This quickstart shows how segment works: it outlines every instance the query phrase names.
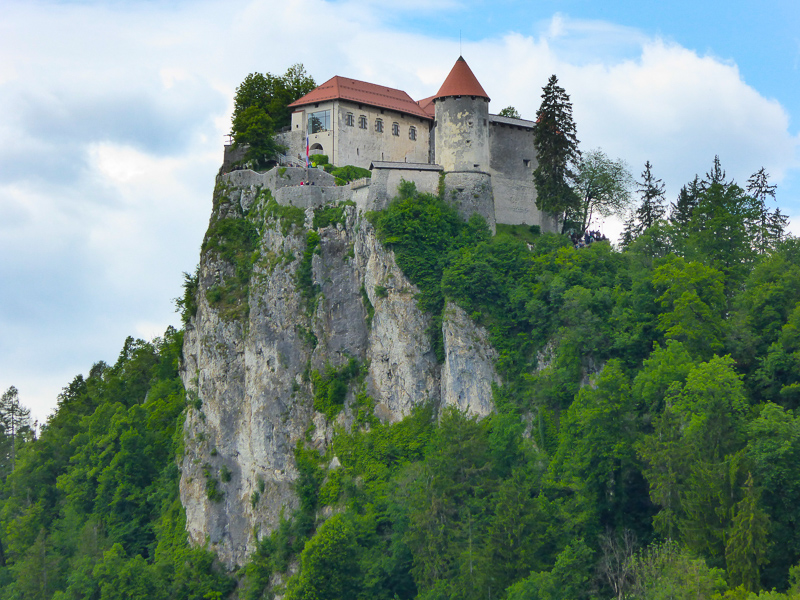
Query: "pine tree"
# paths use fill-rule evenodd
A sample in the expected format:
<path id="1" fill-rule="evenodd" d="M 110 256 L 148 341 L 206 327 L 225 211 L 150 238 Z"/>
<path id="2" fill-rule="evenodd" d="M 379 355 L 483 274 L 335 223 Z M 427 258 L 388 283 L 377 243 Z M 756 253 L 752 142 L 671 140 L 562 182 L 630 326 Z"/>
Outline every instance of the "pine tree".
<path id="1" fill-rule="evenodd" d="M 534 135 L 537 152 L 538 166 L 534 173 L 534 181 L 537 193 L 536 208 L 555 215 L 566 223 L 564 218 L 568 211 L 577 209 L 580 200 L 570 186 L 577 176 L 575 172 L 580 156 L 575 124 L 572 117 L 572 107 L 569 96 L 558 84 L 557 76 L 552 75 L 543 90 L 541 107 L 537 111 Z"/>
<path id="2" fill-rule="evenodd" d="M 659 220 L 663 218 L 666 212 L 664 191 L 665 186 L 662 180 L 654 177 L 652 173 L 652 166 L 648 160 L 645 165 L 645 170 L 641 173 L 642 181 L 636 183 L 638 192 L 641 198 L 641 203 L 625 223 L 622 240 L 623 246 L 627 246 L 635 239 Z"/>
<path id="3" fill-rule="evenodd" d="M 769 183 L 769 175 L 763 166 L 747 180 L 747 192 L 755 201 L 758 213 L 755 222 L 748 224 L 753 230 L 756 247 L 759 253 L 763 254 L 776 246 L 783 238 L 788 219 L 777 209 L 773 214 L 767 206 L 768 198 L 775 200 L 777 186 Z"/>
<path id="4" fill-rule="evenodd" d="M 638 192 L 642 198 L 642 202 L 640 206 L 637 210 L 637 215 L 642 231 L 650 227 L 657 221 L 663 218 L 666 212 L 665 201 L 665 186 L 662 180 L 654 177 L 652 173 L 652 166 L 648 160 L 645 165 L 645 169 L 642 173 L 642 181 L 637 183 Z"/>
<path id="5" fill-rule="evenodd" d="M 0 398 L 0 426 L 3 430 L 3 436 L 7 442 L 7 449 L 8 464 L 7 472 L 14 472 L 16 456 L 21 436 L 30 431 L 30 410 L 20 404 L 17 387 L 11 386 Z"/>
<path id="6" fill-rule="evenodd" d="M 693 212 L 699 202 L 699 198 L 701 191 L 701 182 L 696 175 L 694 180 L 681 188 L 676 202 L 671 204 L 670 222 L 679 229 L 686 226 L 691 220 Z"/>
<path id="7" fill-rule="evenodd" d="M 711 171 L 707 172 L 701 183 L 701 191 L 706 191 L 712 184 L 719 184 L 725 187 L 729 184 L 726 181 L 726 172 L 721 167 L 721 163 L 719 155 L 715 155 L 713 167 Z"/>

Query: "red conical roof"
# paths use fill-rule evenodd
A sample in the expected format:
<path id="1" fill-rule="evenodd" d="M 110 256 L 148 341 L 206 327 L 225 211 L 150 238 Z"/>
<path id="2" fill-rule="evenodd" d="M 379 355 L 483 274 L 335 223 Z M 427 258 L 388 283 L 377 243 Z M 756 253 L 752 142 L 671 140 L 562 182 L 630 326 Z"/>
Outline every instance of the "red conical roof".
<path id="1" fill-rule="evenodd" d="M 434 99 L 443 98 L 449 96 L 471 96 L 482 97 L 489 100 L 488 96 L 466 62 L 464 58 L 460 56 L 436 95 Z"/>

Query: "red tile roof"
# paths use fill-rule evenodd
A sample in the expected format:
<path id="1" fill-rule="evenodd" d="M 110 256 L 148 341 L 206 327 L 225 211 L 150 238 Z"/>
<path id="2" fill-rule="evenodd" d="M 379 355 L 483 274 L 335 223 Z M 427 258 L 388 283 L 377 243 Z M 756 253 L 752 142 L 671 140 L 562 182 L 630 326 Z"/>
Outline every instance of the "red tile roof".
<path id="1" fill-rule="evenodd" d="M 433 116 L 424 110 L 404 91 L 347 78 L 335 76 L 288 106 L 294 108 L 312 104 L 339 99 L 392 110 L 432 120 Z"/>
<path id="2" fill-rule="evenodd" d="M 431 96 L 420 100 L 416 102 L 422 109 L 425 113 L 429 115 L 431 119 L 435 118 L 435 107 L 433 101 L 436 96 Z"/>
<path id="3" fill-rule="evenodd" d="M 449 96 L 473 96 L 486 98 L 488 100 L 488 96 L 464 59 L 460 56 L 451 70 L 449 74 L 434 98 L 443 98 Z"/>

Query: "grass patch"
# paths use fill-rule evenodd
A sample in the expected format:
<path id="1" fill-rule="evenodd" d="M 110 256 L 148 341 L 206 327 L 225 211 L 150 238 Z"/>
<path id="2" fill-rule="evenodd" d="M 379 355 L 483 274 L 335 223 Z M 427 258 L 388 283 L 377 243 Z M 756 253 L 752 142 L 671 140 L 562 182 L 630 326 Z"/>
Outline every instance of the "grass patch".
<path id="1" fill-rule="evenodd" d="M 541 234 L 540 226 L 536 225 L 529 226 L 524 224 L 511 225 L 505 224 L 496 224 L 496 236 L 507 235 L 528 243 L 535 244 Z"/>

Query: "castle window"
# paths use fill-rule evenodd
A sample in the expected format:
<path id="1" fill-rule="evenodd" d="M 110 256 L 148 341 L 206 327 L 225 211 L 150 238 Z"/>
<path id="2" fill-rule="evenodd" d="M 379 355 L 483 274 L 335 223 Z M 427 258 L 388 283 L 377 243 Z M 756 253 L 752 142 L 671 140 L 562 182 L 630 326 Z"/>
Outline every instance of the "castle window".
<path id="1" fill-rule="evenodd" d="M 330 129 L 330 110 L 325 110 L 319 111 L 310 114 L 308 120 L 308 132 L 313 134 L 322 131 L 326 131 Z"/>
<path id="2" fill-rule="evenodd" d="M 345 121 L 347 126 L 354 126 L 354 117 L 353 113 L 348 113 L 347 112 Z"/>
<path id="3" fill-rule="evenodd" d="M 523 162 L 525 167 L 529 167 L 530 165 L 530 160 L 528 159 L 523 159 Z"/>
<path id="4" fill-rule="evenodd" d="M 416 127 L 412 126 L 409 129 L 409 139 L 412 140 L 416 140 L 417 136 Z"/>
<path id="5" fill-rule="evenodd" d="M 368 124 L 367 117 L 364 115 L 360 115 L 359 120 L 359 127 L 362 129 L 366 129 L 368 128 Z"/>
<path id="6" fill-rule="evenodd" d="M 377 118 L 375 124 L 375 131 L 379 133 L 382 133 L 384 129 L 383 124 L 383 120 L 379 118 Z"/>
<path id="7" fill-rule="evenodd" d="M 399 136 L 399 124 L 396 122 L 394 122 L 392 126 L 392 134 L 396 136 Z"/>

